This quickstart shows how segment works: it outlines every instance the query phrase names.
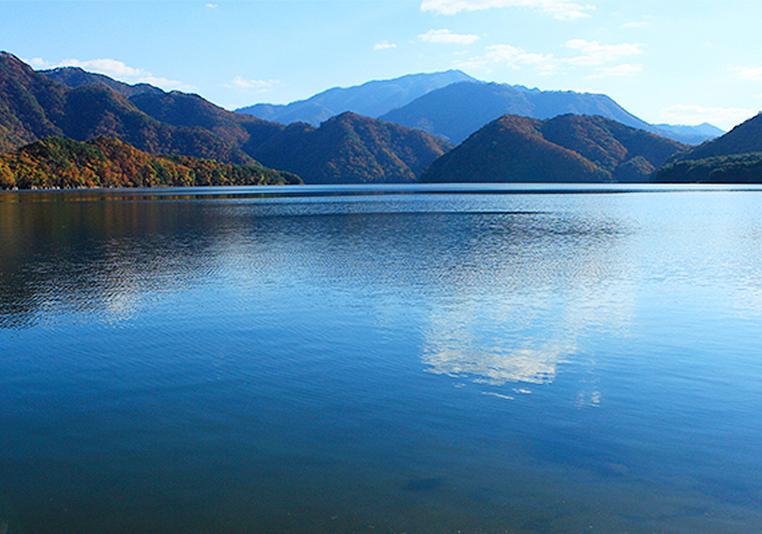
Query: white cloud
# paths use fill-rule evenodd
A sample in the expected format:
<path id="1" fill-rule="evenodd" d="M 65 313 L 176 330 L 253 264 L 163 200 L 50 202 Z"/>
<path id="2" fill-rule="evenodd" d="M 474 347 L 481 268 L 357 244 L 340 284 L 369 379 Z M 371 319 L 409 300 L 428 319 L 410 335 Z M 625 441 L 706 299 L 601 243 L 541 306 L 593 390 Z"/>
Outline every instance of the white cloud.
<path id="1" fill-rule="evenodd" d="M 641 65 L 622 64 L 614 67 L 599 67 L 591 77 L 595 77 L 622 76 L 632 75 L 639 73 L 643 70 Z"/>
<path id="2" fill-rule="evenodd" d="M 130 67 L 118 60 L 102 58 L 104 59 L 98 59 L 83 61 L 75 59 L 65 59 L 55 67 L 64 67 L 68 66 L 79 67 L 87 71 L 103 74 L 117 78 L 133 78 L 150 75 L 141 69 Z"/>
<path id="3" fill-rule="evenodd" d="M 245 80 L 240 76 L 238 76 L 228 84 L 224 84 L 224 87 L 238 89 L 251 90 L 255 92 L 264 92 L 269 90 L 275 86 L 281 83 L 281 81 L 276 79 L 266 80 Z"/>
<path id="4" fill-rule="evenodd" d="M 160 77 L 153 76 L 152 73 L 143 69 L 131 67 L 121 61 L 112 59 L 105 58 L 83 61 L 75 59 L 66 59 L 55 65 L 48 65 L 45 61 L 40 58 L 36 58 L 32 60 L 49 68 L 68 67 L 79 67 L 86 71 L 105 75 L 120 81 L 131 84 L 140 83 L 147 83 L 161 88 L 165 90 L 173 90 L 192 91 L 194 87 L 179 81 Z"/>
<path id="5" fill-rule="evenodd" d="M 539 9 L 559 19 L 574 19 L 589 16 L 585 11 L 591 10 L 594 6 L 578 4 L 569 0 L 423 0 L 420 7 L 421 11 L 432 11 L 440 14 L 451 15 L 463 11 L 473 11 L 493 8 L 516 7 L 525 7 Z"/>
<path id="6" fill-rule="evenodd" d="M 731 70 L 737 72 L 740 79 L 745 80 L 762 80 L 762 67 L 747 68 L 739 67 L 732 67 Z"/>
<path id="7" fill-rule="evenodd" d="M 195 90 L 194 86 L 186 84 L 182 82 L 161 77 L 156 77 L 149 74 L 151 73 L 145 73 L 147 74 L 134 80 L 134 83 L 146 83 L 167 90 L 177 90 L 187 92 Z"/>
<path id="8" fill-rule="evenodd" d="M 581 39 L 571 39 L 565 45 L 567 48 L 581 52 L 581 55 L 571 58 L 567 60 L 570 64 L 582 66 L 597 66 L 608 62 L 615 61 L 623 57 L 635 55 L 642 53 L 642 44 L 636 44 L 624 43 L 615 45 L 601 44 L 595 41 L 588 41 Z"/>
<path id="9" fill-rule="evenodd" d="M 219 7 L 218 4 L 208 3 L 204 6 L 210 9 L 215 9 Z"/>
<path id="10" fill-rule="evenodd" d="M 432 29 L 427 32 L 418 36 L 423 41 L 435 43 L 471 44 L 479 39 L 478 35 L 452 33 L 450 30 L 446 29 L 436 30 Z"/>
<path id="11" fill-rule="evenodd" d="M 397 45 L 389 42 L 385 40 L 385 41 L 378 43 L 374 44 L 373 50 L 381 50 L 392 49 L 397 47 Z"/>
<path id="12" fill-rule="evenodd" d="M 622 27 L 628 29 L 633 29 L 638 28 L 647 27 L 650 23 L 646 21 L 641 21 L 637 22 L 632 22 L 624 24 Z"/>
<path id="13" fill-rule="evenodd" d="M 481 68 L 486 68 L 492 65 L 501 64 L 517 70 L 523 66 L 531 66 L 543 73 L 549 73 L 556 69 L 558 62 L 552 54 L 545 54 L 531 53 L 527 52 L 521 48 L 508 45 L 493 45 L 486 48 L 484 55 L 475 57 L 457 64 L 464 68 L 474 67 Z"/>
<path id="14" fill-rule="evenodd" d="M 536 69 L 540 74 L 551 74 L 567 67 L 597 67 L 590 77 L 622 76 L 635 74 L 642 71 L 642 66 L 638 65 L 626 64 L 611 66 L 605 66 L 624 57 L 640 54 L 642 45 L 625 43 L 615 45 L 601 44 L 597 42 L 578 39 L 568 41 L 564 46 L 568 49 L 578 52 L 577 56 L 563 58 L 548 54 L 528 52 L 521 48 L 505 44 L 488 46 L 483 55 L 474 57 L 456 64 L 460 68 L 479 68 L 486 69 L 498 65 L 507 66 L 514 69 L 529 67 Z"/>
<path id="15" fill-rule="evenodd" d="M 49 68 L 49 63 L 41 58 L 37 57 L 38 58 L 24 59 L 22 57 L 22 61 L 36 70 Z"/>
<path id="16" fill-rule="evenodd" d="M 756 111 L 744 108 L 726 108 L 712 107 L 710 108 L 697 105 L 674 105 L 660 111 L 660 117 L 665 121 L 674 124 L 679 124 L 694 125 L 706 122 L 717 125 L 722 128 L 732 127 L 755 115 Z"/>

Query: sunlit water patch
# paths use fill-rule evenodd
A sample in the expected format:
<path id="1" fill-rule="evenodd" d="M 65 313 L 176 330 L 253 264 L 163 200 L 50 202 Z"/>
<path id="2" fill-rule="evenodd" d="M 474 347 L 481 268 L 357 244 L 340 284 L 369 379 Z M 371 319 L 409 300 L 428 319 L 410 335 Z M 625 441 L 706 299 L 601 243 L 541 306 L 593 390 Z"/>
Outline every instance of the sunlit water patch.
<path id="1" fill-rule="evenodd" d="M 585 188 L 274 188 L 1 194 L 0 204 L 0 533 L 284 532 L 747 533 L 762 529 L 762 191 L 595 187 Z"/>

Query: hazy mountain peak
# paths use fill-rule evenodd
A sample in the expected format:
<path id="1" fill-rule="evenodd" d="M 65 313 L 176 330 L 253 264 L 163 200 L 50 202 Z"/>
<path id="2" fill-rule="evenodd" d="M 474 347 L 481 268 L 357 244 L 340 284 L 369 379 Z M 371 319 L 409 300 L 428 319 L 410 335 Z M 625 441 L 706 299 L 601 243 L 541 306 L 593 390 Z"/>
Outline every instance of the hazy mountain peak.
<path id="1" fill-rule="evenodd" d="M 406 104 L 431 91 L 457 82 L 478 81 L 459 70 L 449 70 L 444 72 L 412 74 L 392 79 L 371 81 L 352 87 L 334 87 L 305 100 L 298 101 L 285 105 L 261 104 L 238 109 L 238 112 L 250 114 L 263 119 L 288 124 L 294 122 L 305 122 L 316 126 L 332 116 L 348 111 L 375 118 L 393 109 Z"/>
<path id="2" fill-rule="evenodd" d="M 681 125 L 659 124 L 655 124 L 654 126 L 660 129 L 680 134 L 689 135 L 705 135 L 714 138 L 723 135 L 725 131 L 711 124 L 705 122 L 699 125 Z"/>
<path id="3" fill-rule="evenodd" d="M 697 132 L 692 129 L 675 131 L 654 126 L 631 114 L 605 94 L 585 93 L 566 90 L 543 91 L 536 88 L 530 90 L 522 86 L 494 83 L 477 83 L 465 81 L 434 90 L 405 105 L 379 117 L 380 119 L 423 130 L 457 144 L 486 124 L 506 114 L 521 115 L 542 120 L 569 113 L 579 115 L 598 115 L 684 143 L 697 144 L 718 134 Z"/>

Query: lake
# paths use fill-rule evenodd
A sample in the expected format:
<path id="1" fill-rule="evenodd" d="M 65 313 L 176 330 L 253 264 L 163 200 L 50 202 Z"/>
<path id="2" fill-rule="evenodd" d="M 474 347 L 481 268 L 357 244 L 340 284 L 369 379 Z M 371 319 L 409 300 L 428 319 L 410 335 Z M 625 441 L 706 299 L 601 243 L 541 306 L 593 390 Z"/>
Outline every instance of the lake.
<path id="1" fill-rule="evenodd" d="M 570 533 L 762 533 L 762 189 L 732 187 L 574 186 L 306 187 L 0 193 L 0 533 Z"/>

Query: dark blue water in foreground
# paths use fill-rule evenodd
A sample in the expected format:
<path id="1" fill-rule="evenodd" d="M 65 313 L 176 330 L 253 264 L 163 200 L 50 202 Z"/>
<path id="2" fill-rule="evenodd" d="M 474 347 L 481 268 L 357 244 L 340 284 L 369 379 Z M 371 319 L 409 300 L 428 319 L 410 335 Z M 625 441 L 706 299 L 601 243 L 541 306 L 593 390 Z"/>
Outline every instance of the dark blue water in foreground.
<path id="1" fill-rule="evenodd" d="M 0 194 L 0 533 L 499 533 L 762 533 L 762 191 L 682 190 L 531 190 L 403 188 L 293 188 Z"/>

